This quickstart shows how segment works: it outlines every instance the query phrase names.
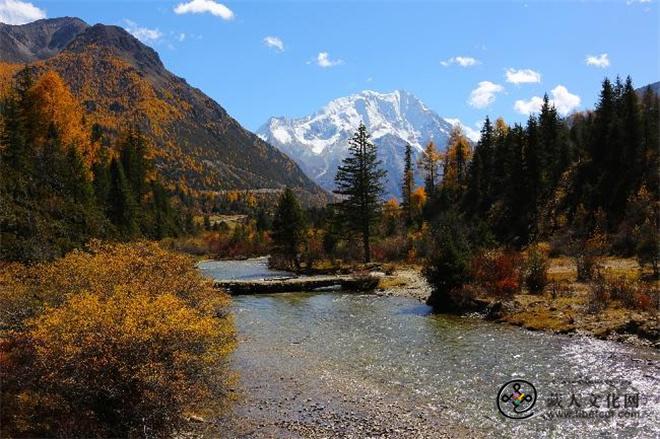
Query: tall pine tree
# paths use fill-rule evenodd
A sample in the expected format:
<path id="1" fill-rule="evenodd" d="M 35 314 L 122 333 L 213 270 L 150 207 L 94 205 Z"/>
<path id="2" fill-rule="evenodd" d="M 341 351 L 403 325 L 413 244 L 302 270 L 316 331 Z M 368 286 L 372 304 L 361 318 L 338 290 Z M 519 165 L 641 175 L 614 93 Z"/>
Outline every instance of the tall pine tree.
<path id="1" fill-rule="evenodd" d="M 406 144 L 404 160 L 404 170 L 402 186 L 402 207 L 404 212 L 406 224 L 409 228 L 413 223 L 412 205 L 411 203 L 413 190 L 414 180 L 412 156 L 412 148 L 410 144 Z"/>
<path id="2" fill-rule="evenodd" d="M 381 167 L 381 163 L 378 159 L 375 145 L 371 142 L 365 125 L 361 123 L 357 131 L 349 142 L 349 155 L 342 161 L 335 178 L 336 188 L 335 193 L 344 198 L 338 207 L 345 226 L 351 231 L 361 235 L 364 261 L 369 263 L 371 259 L 370 241 L 373 227 L 379 217 L 382 202 L 383 182 L 386 172 Z"/>

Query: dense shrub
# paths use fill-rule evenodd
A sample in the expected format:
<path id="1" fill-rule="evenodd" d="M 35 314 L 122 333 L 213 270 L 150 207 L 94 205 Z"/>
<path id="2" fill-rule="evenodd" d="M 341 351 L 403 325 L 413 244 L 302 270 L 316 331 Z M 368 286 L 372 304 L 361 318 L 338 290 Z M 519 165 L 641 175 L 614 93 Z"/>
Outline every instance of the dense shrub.
<path id="1" fill-rule="evenodd" d="M 650 265 L 653 272 L 653 276 L 657 279 L 659 274 L 660 252 L 660 234 L 658 230 L 658 224 L 657 219 L 653 222 L 647 219 L 642 225 L 634 229 L 634 235 L 636 239 L 635 254 L 642 268 L 646 265 Z"/>
<path id="2" fill-rule="evenodd" d="M 583 282 L 596 278 L 600 269 L 600 260 L 607 250 L 607 236 L 597 229 L 587 240 L 578 240 L 573 243 L 573 253 L 576 262 L 577 276 L 577 280 Z"/>
<path id="3" fill-rule="evenodd" d="M 549 265 L 549 260 L 545 253 L 537 246 L 533 246 L 528 249 L 525 261 L 524 270 L 524 284 L 530 293 L 538 293 L 542 292 L 548 282 L 547 273 Z"/>
<path id="4" fill-rule="evenodd" d="M 306 234 L 303 248 L 302 259 L 308 268 L 312 268 L 316 263 L 321 261 L 326 257 L 323 244 L 323 236 L 319 230 L 313 229 L 315 230 L 309 230 Z"/>
<path id="5" fill-rule="evenodd" d="M 589 290 L 587 298 L 587 312 L 594 314 L 604 310 L 608 305 L 611 299 L 610 292 L 610 286 L 602 275 L 597 274 L 589 286 Z"/>
<path id="6" fill-rule="evenodd" d="M 611 301 L 618 301 L 627 308 L 650 312 L 657 312 L 660 308 L 660 293 L 654 283 L 633 280 L 622 277 L 611 279 L 607 279 L 603 275 L 597 274 L 591 283 L 588 298 L 588 311 L 594 313 L 602 310 L 607 307 Z"/>
<path id="7" fill-rule="evenodd" d="M 660 295 L 654 284 L 640 281 L 634 281 L 622 276 L 609 281 L 609 286 L 611 298 L 615 300 L 619 300 L 625 307 L 632 309 L 638 309 L 648 311 L 657 311 L 659 303 Z"/>
<path id="8" fill-rule="evenodd" d="M 470 263 L 472 277 L 476 283 L 484 289 L 487 293 L 500 297 L 510 297 L 520 289 L 520 257 L 518 253 L 508 250 L 491 249 L 482 251 L 473 257 Z"/>
<path id="9" fill-rule="evenodd" d="M 269 253 L 271 241 L 269 237 L 265 232 L 256 230 L 255 224 L 244 224 L 238 223 L 231 230 L 224 232 L 212 232 L 206 235 L 205 240 L 209 254 L 218 259 L 236 258 L 262 256 Z"/>
<path id="10" fill-rule="evenodd" d="M 410 247 L 410 243 L 406 236 L 397 235 L 399 236 L 385 237 L 380 239 L 373 243 L 372 248 L 372 258 L 377 261 L 390 262 L 405 261 L 408 257 Z"/>
<path id="11" fill-rule="evenodd" d="M 107 246 L 95 244 L 88 252 L 77 251 L 51 263 L 27 267 L 14 265 L 0 275 L 0 299 L 3 305 L 21 304 L 3 309 L 2 320 L 3 329 L 0 356 L 2 376 L 2 437 L 102 437 L 167 436 L 182 429 L 189 414 L 205 415 L 215 412 L 225 401 L 224 394 L 231 377 L 228 367 L 228 357 L 235 345 L 233 321 L 228 314 L 229 297 L 213 289 L 209 281 L 202 278 L 189 258 L 164 251 L 155 244 L 140 243 Z"/>
<path id="12" fill-rule="evenodd" d="M 470 249 L 466 233 L 455 215 L 448 213 L 438 219 L 434 227 L 433 233 L 434 241 L 434 248 L 424 267 L 423 273 L 433 289 L 432 293 L 428 300 L 428 304 L 440 311 L 454 311 L 461 310 L 461 304 L 455 301 L 456 290 L 460 288 L 470 280 Z"/>

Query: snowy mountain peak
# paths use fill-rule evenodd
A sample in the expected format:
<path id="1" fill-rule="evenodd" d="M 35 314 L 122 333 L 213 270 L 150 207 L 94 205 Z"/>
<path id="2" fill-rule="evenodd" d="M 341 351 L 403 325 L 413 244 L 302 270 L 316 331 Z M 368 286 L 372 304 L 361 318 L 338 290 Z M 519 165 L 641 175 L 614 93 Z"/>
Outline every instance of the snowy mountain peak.
<path id="1" fill-rule="evenodd" d="M 412 94 L 404 90 L 397 90 L 386 93 L 370 90 L 365 90 L 354 95 L 334 99 L 312 115 L 294 119 L 279 117 L 270 118 L 257 132 L 260 137 L 278 148 L 298 162 L 306 173 L 326 189 L 332 190 L 337 166 L 346 155 L 349 140 L 361 122 L 365 124 L 388 172 L 387 195 L 398 195 L 403 167 L 403 156 L 406 143 L 411 144 L 417 155 L 429 141 L 434 141 L 441 147 L 445 146 L 453 124 L 431 110 Z"/>

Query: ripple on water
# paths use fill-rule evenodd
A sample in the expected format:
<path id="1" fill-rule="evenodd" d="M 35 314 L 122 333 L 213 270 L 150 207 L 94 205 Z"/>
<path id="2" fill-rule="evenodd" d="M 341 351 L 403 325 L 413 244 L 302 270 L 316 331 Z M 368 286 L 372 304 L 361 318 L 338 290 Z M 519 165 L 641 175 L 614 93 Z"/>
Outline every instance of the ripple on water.
<path id="1" fill-rule="evenodd" d="M 426 416 L 446 416 L 489 434 L 508 436 L 534 433 L 533 437 L 575 437 L 577 431 L 581 437 L 660 437 L 659 374 L 660 354 L 655 350 L 577 336 L 550 335 L 468 318 L 430 315 L 429 308 L 412 299 L 335 293 L 293 293 L 274 295 L 242 296 L 234 298 L 238 330 L 242 341 L 234 360 L 244 376 L 265 382 L 294 372 L 301 377 L 304 387 L 315 388 L 332 380 L 347 379 L 367 385 L 375 392 L 406 401 Z M 645 416 L 639 419 L 547 420 L 548 402 L 552 393 L 563 395 L 567 400 L 573 392 L 586 398 L 590 393 L 637 392 L 646 396 L 644 407 Z M 538 391 L 537 415 L 525 421 L 507 420 L 498 415 L 495 402 L 499 387 L 513 377 L 523 378 L 533 383 Z M 278 385 L 261 388 L 263 398 L 278 398 L 285 389 Z M 324 393 L 323 398 L 332 402 L 336 395 Z M 216 276 L 223 267 L 210 268 Z"/>

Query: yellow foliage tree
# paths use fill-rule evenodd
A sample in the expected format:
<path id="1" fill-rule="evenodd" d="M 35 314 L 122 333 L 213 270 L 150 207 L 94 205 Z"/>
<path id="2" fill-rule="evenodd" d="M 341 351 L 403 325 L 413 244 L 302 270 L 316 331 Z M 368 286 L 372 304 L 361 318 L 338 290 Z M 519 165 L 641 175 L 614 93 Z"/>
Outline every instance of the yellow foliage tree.
<path id="1" fill-rule="evenodd" d="M 427 193 L 433 193 L 438 182 L 439 176 L 439 168 L 442 155 L 437 149 L 434 142 L 430 142 L 425 149 L 420 157 L 418 166 L 421 168 L 425 176 L 425 184 Z"/>
<path id="2" fill-rule="evenodd" d="M 425 205 L 427 201 L 427 195 L 424 187 L 418 187 L 413 193 L 411 199 L 411 206 L 413 217 L 414 219 L 420 216 Z"/>
<path id="3" fill-rule="evenodd" d="M 32 103 L 32 118 L 36 123 L 34 135 L 37 143 L 41 144 L 46 138 L 51 122 L 57 129 L 62 143 L 65 147 L 74 146 L 79 149 L 87 165 L 91 166 L 96 157 L 95 145 L 90 140 L 90 133 L 83 120 L 83 112 L 78 102 L 60 76 L 55 71 L 46 71 L 35 83 L 28 92 Z"/>
<path id="4" fill-rule="evenodd" d="M 444 157 L 444 166 L 443 185 L 448 188 L 459 189 L 464 187 L 467 179 L 468 164 L 471 158 L 472 154 L 470 145 L 460 126 L 455 126 L 451 132 L 447 147 L 447 151 Z"/>

